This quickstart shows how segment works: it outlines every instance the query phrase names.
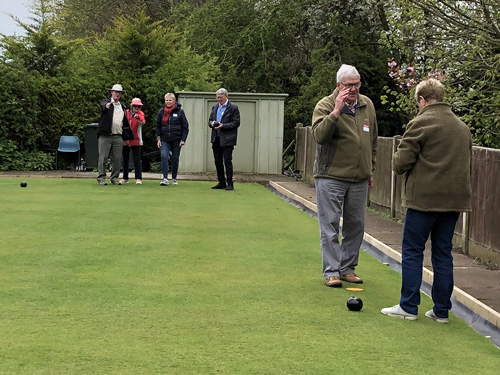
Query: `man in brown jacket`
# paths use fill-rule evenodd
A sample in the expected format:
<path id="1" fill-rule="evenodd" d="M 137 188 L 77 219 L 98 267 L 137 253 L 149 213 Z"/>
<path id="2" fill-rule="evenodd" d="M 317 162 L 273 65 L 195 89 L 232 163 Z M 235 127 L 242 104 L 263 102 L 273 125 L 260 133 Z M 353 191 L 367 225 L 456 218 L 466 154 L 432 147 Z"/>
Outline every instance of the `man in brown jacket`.
<path id="1" fill-rule="evenodd" d="M 377 125 L 375 109 L 370 99 L 359 93 L 361 83 L 359 73 L 355 67 L 348 65 L 342 65 L 337 73 L 337 85 L 333 93 L 319 101 L 314 110 L 312 121 L 312 136 L 317 143 L 314 174 L 316 185 L 318 217 L 320 227 L 323 273 L 327 287 L 342 287 L 342 281 L 353 283 L 363 283 L 362 279 L 354 273 L 358 263 L 359 251 L 364 235 L 364 223 L 368 188 L 373 186 L 372 173 L 374 169 L 377 143 Z M 339 241 L 341 215 L 343 219 L 342 234 L 342 242 Z"/>
<path id="2" fill-rule="evenodd" d="M 451 308 L 451 297 L 454 285 L 453 274 L 452 240 L 455 226 L 460 212 L 471 211 L 471 184 L 470 179 L 472 144 L 472 139 L 469 128 L 452 112 L 449 105 L 442 102 L 444 97 L 444 87 L 438 80 L 429 79 L 420 83 L 416 89 L 416 99 L 419 109 L 417 116 L 408 124 L 407 129 L 393 158 L 393 170 L 398 174 L 406 173 L 403 191 L 403 206 L 407 207 L 402 244 L 402 279 L 401 296 L 399 305 L 382 309 L 381 314 L 411 320 L 417 319 L 425 244 L 430 235 L 432 243 L 432 263 L 434 274 L 432 289 L 433 308 L 424 315 L 440 323 L 449 323 L 448 313 Z"/>

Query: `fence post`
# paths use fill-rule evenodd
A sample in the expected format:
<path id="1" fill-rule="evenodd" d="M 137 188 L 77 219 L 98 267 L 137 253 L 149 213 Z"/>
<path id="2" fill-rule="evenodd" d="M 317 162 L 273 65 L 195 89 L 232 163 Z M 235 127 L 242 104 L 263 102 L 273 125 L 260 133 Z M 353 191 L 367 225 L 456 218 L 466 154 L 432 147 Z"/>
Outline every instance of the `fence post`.
<path id="1" fill-rule="evenodd" d="M 463 222 L 462 231 L 462 243 L 461 248 L 462 246 L 462 252 L 467 255 L 469 255 L 469 249 L 470 233 L 469 235 L 470 227 L 470 216 L 468 212 L 463 212 L 463 216 L 462 218 Z"/>
<path id="2" fill-rule="evenodd" d="M 299 141 L 298 128 L 302 128 L 303 126 L 303 124 L 301 123 L 296 123 L 295 130 L 295 141 L 294 154 L 296 158 L 297 148 L 298 146 L 299 148 Z M 305 145 L 304 146 L 305 148 Z"/>
<path id="3" fill-rule="evenodd" d="M 303 180 L 306 181 L 307 181 L 307 159 L 308 151 L 307 153 L 308 148 L 308 144 L 309 144 L 308 140 L 309 136 L 309 129 L 307 128 L 305 128 L 304 145 L 304 173 Z"/>
<path id="4" fill-rule="evenodd" d="M 397 147 L 397 141 L 402 137 L 400 136 L 395 136 L 394 135 L 392 144 L 391 163 L 391 187 L 390 202 L 390 206 L 391 218 L 395 219 L 396 217 L 396 211 L 395 207 L 396 197 L 396 192 L 397 188 L 396 183 L 396 176 L 393 170 L 392 169 L 392 162 L 393 156 L 396 151 Z"/>

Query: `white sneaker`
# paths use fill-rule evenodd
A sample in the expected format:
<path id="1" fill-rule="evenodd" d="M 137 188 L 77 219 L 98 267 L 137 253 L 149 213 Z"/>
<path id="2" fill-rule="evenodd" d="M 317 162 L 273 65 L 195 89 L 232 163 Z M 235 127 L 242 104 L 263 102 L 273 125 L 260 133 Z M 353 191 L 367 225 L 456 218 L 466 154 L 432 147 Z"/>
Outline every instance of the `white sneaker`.
<path id="1" fill-rule="evenodd" d="M 136 184 L 138 185 L 142 184 L 142 182 L 139 178 L 137 181 L 136 179 Z"/>
<path id="2" fill-rule="evenodd" d="M 447 324 L 449 323 L 449 319 L 447 318 L 441 318 L 436 316 L 433 310 L 433 308 L 425 313 L 425 316 L 434 320 L 439 323 Z"/>
<path id="3" fill-rule="evenodd" d="M 178 183 L 176 179 L 172 179 L 172 184 L 174 185 L 178 185 Z"/>
<path id="4" fill-rule="evenodd" d="M 162 182 L 159 184 L 162 186 L 167 186 L 169 185 L 169 181 L 168 178 L 163 178 Z"/>
<path id="5" fill-rule="evenodd" d="M 382 314 L 392 317 L 395 317 L 410 320 L 417 320 L 417 315 L 411 314 L 408 313 L 401 308 L 399 304 L 391 307 L 383 308 L 381 311 Z"/>

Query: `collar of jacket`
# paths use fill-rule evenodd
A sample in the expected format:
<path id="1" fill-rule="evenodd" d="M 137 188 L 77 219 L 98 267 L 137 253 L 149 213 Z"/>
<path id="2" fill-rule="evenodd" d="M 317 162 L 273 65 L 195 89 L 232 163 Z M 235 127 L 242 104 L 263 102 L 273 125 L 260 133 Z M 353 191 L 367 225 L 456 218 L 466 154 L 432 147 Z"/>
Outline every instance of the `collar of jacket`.
<path id="1" fill-rule="evenodd" d="M 437 102 L 429 104 L 420 110 L 417 114 L 417 116 L 419 116 L 426 112 L 437 110 L 441 111 L 445 109 L 451 109 L 451 107 L 448 103 L 442 102 Z"/>
<path id="2" fill-rule="evenodd" d="M 176 104 L 173 108 L 171 112 L 171 113 L 176 112 L 178 112 L 181 108 L 182 105 L 180 103 L 176 102 Z M 164 106 L 163 104 L 161 112 L 162 110 L 163 114 L 165 110 L 165 104 Z"/>
<path id="3" fill-rule="evenodd" d="M 125 105 L 120 101 L 118 101 L 118 105 L 119 103 L 123 109 L 124 108 L 125 111 L 127 109 Z M 108 99 L 109 104 L 110 103 L 113 104 L 113 100 L 110 96 Z"/>

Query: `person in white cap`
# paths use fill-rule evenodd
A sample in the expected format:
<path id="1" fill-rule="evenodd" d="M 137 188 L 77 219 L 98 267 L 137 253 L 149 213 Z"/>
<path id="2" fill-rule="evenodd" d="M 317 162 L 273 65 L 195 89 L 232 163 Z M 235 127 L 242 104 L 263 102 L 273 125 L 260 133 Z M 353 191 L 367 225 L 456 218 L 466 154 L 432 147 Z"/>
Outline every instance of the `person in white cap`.
<path id="1" fill-rule="evenodd" d="M 112 169 L 110 178 L 112 185 L 122 185 L 118 179 L 121 167 L 123 145 L 123 141 L 134 139 L 127 117 L 125 115 L 126 107 L 120 101 L 122 94 L 125 92 L 120 84 L 116 84 L 109 90 L 110 97 L 101 101 L 100 106 L 101 113 L 97 130 L 98 140 L 98 173 L 97 180 L 99 185 L 107 185 L 106 180 L 106 166 L 108 158 L 111 153 L 112 163 Z"/>
<path id="2" fill-rule="evenodd" d="M 140 98 L 134 98 L 131 103 L 130 108 L 126 110 L 126 115 L 132 131 L 134 135 L 134 139 L 129 141 L 124 141 L 123 154 L 123 177 L 120 183 L 125 184 L 129 182 L 129 162 L 130 150 L 132 153 L 134 164 L 134 171 L 136 182 L 136 184 L 142 184 L 141 146 L 143 145 L 142 132 L 142 126 L 146 123 L 145 116 L 141 109 L 143 105 Z"/>

